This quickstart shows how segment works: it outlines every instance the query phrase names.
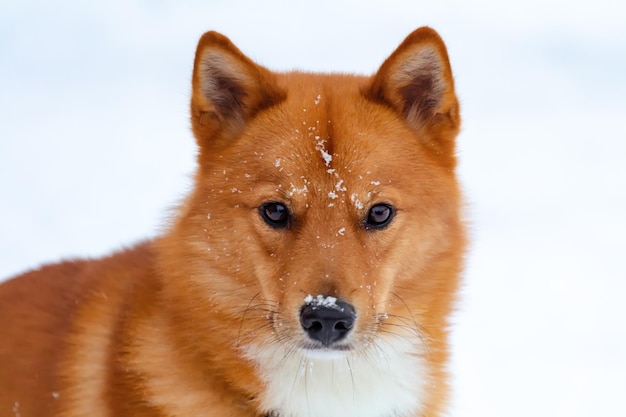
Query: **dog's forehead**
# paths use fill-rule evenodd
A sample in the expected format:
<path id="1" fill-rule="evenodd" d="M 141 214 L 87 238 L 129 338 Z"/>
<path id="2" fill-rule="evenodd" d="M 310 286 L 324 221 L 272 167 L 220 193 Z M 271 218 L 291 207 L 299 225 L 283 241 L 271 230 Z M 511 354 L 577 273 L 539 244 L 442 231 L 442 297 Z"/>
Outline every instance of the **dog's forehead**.
<path id="1" fill-rule="evenodd" d="M 411 143 L 401 136 L 412 136 L 403 120 L 388 109 L 367 99 L 362 93 L 363 85 L 368 82 L 367 78 L 353 75 L 333 74 L 301 74 L 297 73 L 286 76 L 290 81 L 286 100 L 270 111 L 273 130 L 270 135 L 275 138 L 273 149 L 277 157 L 286 162 L 291 162 L 306 169 L 318 168 L 322 166 L 326 169 L 346 169 L 352 165 L 373 164 L 384 165 L 386 161 L 381 158 L 394 147 L 392 141 L 403 140 L 402 151 L 393 156 L 399 159 L 410 155 Z M 414 137 L 409 139 L 417 149 L 417 142 Z"/>
<path id="2" fill-rule="evenodd" d="M 389 186 L 408 192 L 415 184 L 411 176 L 423 163 L 423 156 L 416 136 L 395 112 L 366 98 L 362 93 L 362 86 L 368 82 L 367 78 L 348 75 L 297 74 L 287 74 L 287 98 L 277 105 L 262 112 L 247 127 L 243 135 L 228 152 L 231 156 L 221 161 L 233 167 L 243 162 L 251 180 L 275 185 L 291 198 L 306 198 L 312 196 L 311 192 L 327 196 L 331 205 L 347 201 L 359 206 L 367 198 L 371 198 L 384 189 L 389 191 Z"/>

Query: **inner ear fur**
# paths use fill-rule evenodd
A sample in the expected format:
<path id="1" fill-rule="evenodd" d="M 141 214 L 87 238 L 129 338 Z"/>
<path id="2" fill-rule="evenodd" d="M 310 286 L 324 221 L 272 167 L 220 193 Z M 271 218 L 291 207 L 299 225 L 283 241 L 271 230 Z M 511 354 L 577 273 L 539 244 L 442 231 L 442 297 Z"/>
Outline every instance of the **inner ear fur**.
<path id="1" fill-rule="evenodd" d="M 460 125 L 459 105 L 454 88 L 454 81 L 445 44 L 437 32 L 428 27 L 422 27 L 412 32 L 383 64 L 374 76 L 370 85 L 364 94 L 370 99 L 387 105 L 400 114 L 427 144 L 436 150 L 438 154 L 453 153 L 453 142 Z"/>
<path id="2" fill-rule="evenodd" d="M 198 44 L 195 57 L 192 84 L 191 116 L 194 133 L 200 142 L 234 137 L 242 131 L 247 121 L 253 117 L 261 110 L 276 104 L 285 98 L 285 94 L 277 85 L 274 74 L 265 68 L 256 64 L 242 53 L 228 38 L 216 32 L 212 31 L 204 34 Z"/>

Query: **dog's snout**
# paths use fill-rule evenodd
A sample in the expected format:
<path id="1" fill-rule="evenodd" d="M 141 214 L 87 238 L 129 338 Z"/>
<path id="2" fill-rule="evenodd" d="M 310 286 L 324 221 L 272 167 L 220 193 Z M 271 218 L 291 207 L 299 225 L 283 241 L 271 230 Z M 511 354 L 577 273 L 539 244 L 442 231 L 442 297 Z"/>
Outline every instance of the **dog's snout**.
<path id="1" fill-rule="evenodd" d="M 312 340 L 319 341 L 325 346 L 329 346 L 345 338 L 354 326 L 356 315 L 354 308 L 351 304 L 343 301 L 336 301 L 330 305 L 326 304 L 309 303 L 303 306 L 301 310 L 300 319 L 301 326 Z"/>

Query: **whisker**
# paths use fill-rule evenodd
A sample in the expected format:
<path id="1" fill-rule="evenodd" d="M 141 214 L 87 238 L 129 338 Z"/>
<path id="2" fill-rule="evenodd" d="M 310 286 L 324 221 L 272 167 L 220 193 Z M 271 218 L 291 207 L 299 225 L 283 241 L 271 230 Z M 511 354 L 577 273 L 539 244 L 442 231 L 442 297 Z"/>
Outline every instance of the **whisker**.
<path id="1" fill-rule="evenodd" d="M 351 380 L 353 399 L 353 403 L 356 403 L 356 393 L 354 377 L 353 371 L 349 356 L 346 356 L 346 361 L 349 371 Z"/>
<path id="2" fill-rule="evenodd" d="M 296 370 L 295 371 L 294 379 L 292 384 L 292 388 L 291 395 L 293 396 L 294 392 L 299 381 L 300 371 L 305 364 L 302 362 L 306 359 L 304 358 L 306 357 L 302 356 L 300 358 L 299 364 Z M 306 373 L 305 375 L 305 384 L 306 382 Z"/>
<path id="3" fill-rule="evenodd" d="M 406 303 L 403 298 L 398 295 L 397 293 L 391 292 L 391 295 L 397 299 L 402 303 L 406 310 L 409 314 L 416 328 L 418 328 L 419 327 L 415 318 L 412 311 Z"/>
<path id="4" fill-rule="evenodd" d="M 279 304 L 277 301 L 257 298 L 261 293 L 256 293 L 250 300 L 245 308 L 240 312 L 241 316 L 238 332 L 236 346 L 240 346 L 244 340 L 252 340 L 252 337 L 260 331 L 266 329 L 272 331 L 274 318 L 278 313 Z M 261 323 L 257 327 L 244 331 L 244 324 L 250 324 L 256 321 Z M 260 316 L 258 315 L 251 315 L 250 312 L 262 313 L 266 313 Z M 256 299 L 257 303 L 253 304 Z"/>
<path id="5" fill-rule="evenodd" d="M 242 329 L 246 314 L 255 298 L 260 295 L 260 292 L 257 292 L 250 300 L 246 308 L 243 310 L 239 328 L 236 346 L 239 346 L 240 338 Z"/>

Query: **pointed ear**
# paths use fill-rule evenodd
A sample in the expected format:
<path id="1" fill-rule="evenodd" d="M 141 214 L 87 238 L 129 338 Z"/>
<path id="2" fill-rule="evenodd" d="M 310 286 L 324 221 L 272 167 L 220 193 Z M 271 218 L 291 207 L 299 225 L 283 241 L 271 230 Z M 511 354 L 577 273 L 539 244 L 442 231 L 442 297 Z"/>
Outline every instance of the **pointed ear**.
<path id="1" fill-rule="evenodd" d="M 261 110 L 276 104 L 285 98 L 285 94 L 277 85 L 274 74 L 250 60 L 223 35 L 210 31 L 202 36 L 197 47 L 194 65 L 192 84 L 191 117 L 193 131 L 200 145 L 221 138 L 232 139 L 242 132 L 246 123 Z"/>
<path id="2" fill-rule="evenodd" d="M 431 28 L 423 27 L 411 33 L 397 49 L 383 64 L 375 76 L 365 95 L 372 100 L 386 104 L 399 113 L 407 122 L 430 145 L 437 148 L 437 153 L 452 152 L 453 142 L 460 125 L 459 107 L 454 88 L 454 82 L 446 48 L 440 36 Z"/>

